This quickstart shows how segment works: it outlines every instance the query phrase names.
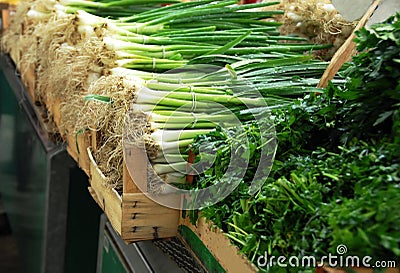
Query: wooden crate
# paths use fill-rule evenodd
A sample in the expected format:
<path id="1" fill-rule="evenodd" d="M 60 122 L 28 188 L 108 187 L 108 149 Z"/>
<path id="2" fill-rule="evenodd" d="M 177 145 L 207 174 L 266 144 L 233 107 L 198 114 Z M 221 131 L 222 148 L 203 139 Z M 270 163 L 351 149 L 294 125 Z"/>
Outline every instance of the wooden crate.
<path id="1" fill-rule="evenodd" d="M 179 210 L 166 207 L 159 204 L 153 201 L 148 193 L 139 191 L 137 184 L 142 183 L 146 183 L 146 166 L 142 164 L 147 161 L 139 151 L 132 151 L 131 155 L 135 160 L 136 175 L 134 175 L 135 183 L 124 165 L 123 186 L 122 193 L 118 193 L 115 189 L 107 187 L 105 181 L 106 178 L 97 165 L 92 155 L 90 147 L 87 152 L 90 162 L 90 185 L 89 190 L 95 200 L 108 217 L 112 225 L 121 238 L 127 242 L 133 242 L 145 240 L 150 240 L 162 238 L 168 238 L 176 236 L 178 232 Z"/>

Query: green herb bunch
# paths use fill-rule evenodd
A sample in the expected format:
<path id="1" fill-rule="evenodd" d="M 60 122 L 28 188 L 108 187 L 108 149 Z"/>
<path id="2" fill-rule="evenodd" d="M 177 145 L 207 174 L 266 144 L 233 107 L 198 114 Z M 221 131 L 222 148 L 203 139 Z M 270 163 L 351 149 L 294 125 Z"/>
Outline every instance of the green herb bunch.
<path id="1" fill-rule="evenodd" d="M 400 14 L 398 13 L 383 23 L 373 25 L 370 29 L 363 28 L 357 34 L 356 42 L 357 44 L 357 50 L 361 52 L 353 58 L 353 64 L 343 73 L 348 79 L 345 88 L 337 93 L 338 96 L 347 100 L 346 106 L 341 114 L 345 117 L 344 124 L 346 131 L 345 137 L 350 139 L 354 136 L 360 137 L 374 135 L 386 134 L 392 130 L 391 126 L 399 127 L 399 115 L 398 111 L 400 99 Z M 400 144 L 398 134 L 395 141 Z"/>
<path id="2" fill-rule="evenodd" d="M 274 163 L 269 176 L 260 191 L 253 196 L 248 193 L 249 185 L 257 163 L 261 131 L 245 122 L 241 127 L 252 139 L 255 146 L 250 154 L 250 166 L 240 184 L 234 192 L 218 204 L 202 209 L 201 214 L 225 231 L 227 235 L 252 262 L 256 263 L 258 257 L 264 254 L 294 256 L 314 255 L 317 259 L 329 253 L 336 254 L 336 247 L 342 243 L 348 247 L 347 255 L 370 256 L 377 260 L 399 260 L 400 253 L 400 97 L 400 13 L 384 22 L 358 32 L 356 41 L 360 52 L 341 74 L 348 79 L 344 85 L 330 84 L 322 95 L 309 94 L 285 107 L 266 112 L 265 119 L 274 119 L 278 146 Z M 220 128 L 211 133 L 197 138 L 193 147 L 208 146 L 218 152 L 213 167 L 204 174 L 197 177 L 197 188 L 206 187 L 223 175 L 224 167 L 231 152 L 227 143 L 232 142 L 234 128 L 226 130 Z M 260 268 L 260 271 L 279 272 L 283 271 L 292 272 L 303 270 L 299 268 Z"/>

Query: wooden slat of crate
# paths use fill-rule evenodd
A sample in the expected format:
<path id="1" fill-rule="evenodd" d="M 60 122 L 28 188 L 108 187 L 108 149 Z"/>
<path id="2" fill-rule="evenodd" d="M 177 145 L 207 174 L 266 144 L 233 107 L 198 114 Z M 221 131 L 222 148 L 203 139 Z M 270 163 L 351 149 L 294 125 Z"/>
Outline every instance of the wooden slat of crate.
<path id="1" fill-rule="evenodd" d="M 178 228 L 179 210 L 168 208 L 161 205 L 153 201 L 144 193 L 124 193 L 122 199 L 122 209 L 123 213 L 122 218 L 122 230 L 121 237 L 126 241 L 135 241 L 173 237 L 177 235 Z"/>
<path id="2" fill-rule="evenodd" d="M 238 248 L 232 244 L 228 238 L 224 235 L 223 231 L 212 227 L 212 224 L 206 222 L 205 218 L 199 218 L 195 226 L 191 224 L 188 217 L 182 217 L 180 220 L 180 225 L 183 225 L 191 229 L 203 243 L 208 249 L 224 269 L 229 272 L 253 273 L 258 272 L 257 267 L 247 259 L 244 255 L 240 253 Z"/>
<path id="3" fill-rule="evenodd" d="M 320 80 L 318 87 L 324 88 L 328 85 L 329 81 L 333 79 L 336 74 L 340 69 L 344 63 L 350 60 L 352 55 L 354 54 L 356 45 L 355 46 L 354 38 L 356 37 L 355 32 L 358 31 L 365 26 L 365 25 L 374 12 L 381 1 L 382 0 L 375 0 L 367 11 L 364 15 L 360 20 L 350 36 L 349 36 L 345 42 L 337 51 L 332 58 L 329 65 Z"/>
<path id="4" fill-rule="evenodd" d="M 90 177 L 90 160 L 86 149 L 90 146 L 92 134 L 85 132 L 80 133 L 64 135 L 64 140 L 67 144 L 67 150 L 70 155 L 78 164 L 81 169 Z M 46 98 L 45 106 L 48 111 L 52 116 L 52 121 L 56 127 L 58 131 L 60 131 L 61 119 L 61 111 L 60 113 L 61 103 L 62 103 L 60 99 L 52 99 Z"/>
<path id="5" fill-rule="evenodd" d="M 20 74 L 21 80 L 27 92 L 30 99 L 33 104 L 36 115 L 44 131 L 48 133 L 49 139 L 55 141 L 59 140 L 58 130 L 55 123 L 53 121 L 49 116 L 49 112 L 46 105 L 39 101 L 35 93 L 36 87 L 36 68 L 35 64 L 28 64 L 21 61 L 20 64 Z M 21 52 L 19 51 L 18 56 L 21 56 Z"/>
<path id="6" fill-rule="evenodd" d="M 9 27 L 10 21 L 10 5 L 7 3 L 0 3 L 1 17 L 2 25 L 2 29 L 7 29 Z"/>
<path id="7" fill-rule="evenodd" d="M 1 11 L 2 23 L 2 27 L 3 29 L 7 29 L 9 27 L 10 21 L 10 11 L 7 9 L 2 9 Z"/>
<path id="8" fill-rule="evenodd" d="M 13 47 L 10 51 L 9 53 L 10 57 L 16 66 L 18 68 L 20 61 L 20 52 L 17 47 Z"/>
<path id="9" fill-rule="evenodd" d="M 60 109 L 61 107 L 61 103 L 62 103 L 60 99 L 51 99 L 48 97 L 46 97 L 42 99 L 44 99 L 44 103 L 47 109 L 52 116 L 52 119 L 57 128 L 60 128 L 61 124 L 61 113 Z M 48 93 L 47 91 L 44 93 Z"/>
<path id="10" fill-rule="evenodd" d="M 84 132 L 73 136 L 75 135 L 68 135 L 67 138 L 67 150 L 70 155 L 78 164 L 81 169 L 90 177 L 90 169 L 91 171 L 90 164 L 91 166 L 89 156 L 87 152 L 87 148 L 89 147 L 91 140 L 90 141 L 91 135 L 85 132 Z"/>
<path id="11" fill-rule="evenodd" d="M 104 183 L 106 179 L 97 165 L 94 160 L 92 156 L 89 147 L 87 151 L 91 163 L 90 166 L 90 181 L 91 189 L 89 190 L 95 200 L 108 217 L 109 220 L 112 225 L 117 233 L 121 234 L 122 204 L 122 200 L 118 193 L 113 189 L 106 187 Z"/>
<path id="12" fill-rule="evenodd" d="M 37 99 L 35 92 L 36 88 L 36 64 L 29 64 L 22 62 L 21 61 L 20 68 L 21 79 L 32 101 L 36 103 Z M 18 55 L 21 56 L 21 53 Z"/>
<path id="13" fill-rule="evenodd" d="M 129 146 L 128 144 L 124 144 L 124 148 L 125 152 L 123 170 L 123 193 L 136 193 L 146 191 L 147 187 L 147 156 L 144 150 L 137 147 L 133 145 Z M 135 167 L 135 173 L 129 173 L 127 165 Z"/>
<path id="14" fill-rule="evenodd" d="M 90 165 L 90 180 L 91 186 L 90 191 L 93 197 L 108 217 L 112 225 L 121 238 L 127 242 L 133 242 L 145 240 L 151 240 L 159 238 L 169 238 L 177 235 L 179 216 L 179 210 L 168 208 L 157 203 L 150 199 L 146 193 L 139 192 L 131 193 L 123 191 L 122 198 L 114 189 L 108 188 L 105 184 L 106 178 L 98 167 L 91 153 L 90 148 L 87 149 Z M 130 183 L 134 183 L 132 179 L 128 180 L 124 180 L 124 187 Z M 138 158 L 137 161 L 144 161 Z M 125 174 L 125 179 L 129 174 Z"/>
<path id="15" fill-rule="evenodd" d="M 177 235 L 180 211 L 176 209 L 172 209 L 159 204 L 151 199 L 150 195 L 142 192 L 147 192 L 147 166 L 148 161 L 146 151 L 135 145 L 124 144 L 125 152 L 123 170 L 123 212 L 122 237 L 126 240 L 139 240 L 163 238 L 169 238 Z M 180 198 L 178 199 L 176 195 L 166 195 L 162 196 L 157 196 L 157 198 L 175 201 L 175 207 L 179 206 L 181 202 Z M 128 164 L 135 172 L 128 172 Z"/>

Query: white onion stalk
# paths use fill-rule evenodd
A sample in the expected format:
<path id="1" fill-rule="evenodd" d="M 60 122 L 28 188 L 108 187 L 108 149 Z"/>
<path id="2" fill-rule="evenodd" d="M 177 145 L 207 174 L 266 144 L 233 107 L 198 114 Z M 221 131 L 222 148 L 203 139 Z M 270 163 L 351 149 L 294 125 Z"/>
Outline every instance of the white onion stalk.
<path id="1" fill-rule="evenodd" d="M 194 129 L 190 130 L 158 130 L 152 133 L 151 132 L 151 136 L 155 141 L 160 142 L 169 142 L 179 140 L 188 139 L 192 139 L 196 136 L 200 134 L 204 134 L 208 133 L 212 130 L 210 129 Z"/>
<path id="2" fill-rule="evenodd" d="M 159 176 L 162 180 L 168 184 L 185 184 L 186 182 L 186 174 L 183 174 L 179 172 L 171 172 L 169 173 L 168 173 L 160 175 Z"/>
<path id="3" fill-rule="evenodd" d="M 219 125 L 226 127 L 229 126 L 234 126 L 237 124 L 230 122 L 226 122 L 222 121 L 216 122 L 206 121 L 204 122 L 194 122 L 190 124 L 188 123 L 183 124 L 179 123 L 165 123 L 149 122 L 149 126 L 151 130 L 162 129 L 175 129 L 177 130 L 182 128 L 183 127 L 188 127 L 194 129 L 205 129 L 203 128 L 213 129 Z"/>
<path id="4" fill-rule="evenodd" d="M 152 166 L 155 172 L 159 175 L 170 173 L 176 173 L 176 172 L 184 174 L 187 170 L 188 164 L 187 162 L 175 162 L 177 163 L 173 163 L 161 164 L 157 163 Z"/>
<path id="5" fill-rule="evenodd" d="M 172 154 L 159 154 L 161 155 L 153 159 L 152 160 L 153 163 L 167 163 L 172 162 L 170 163 L 179 162 L 187 162 L 187 160 L 188 156 L 183 154 L 176 154 L 170 153 Z"/>

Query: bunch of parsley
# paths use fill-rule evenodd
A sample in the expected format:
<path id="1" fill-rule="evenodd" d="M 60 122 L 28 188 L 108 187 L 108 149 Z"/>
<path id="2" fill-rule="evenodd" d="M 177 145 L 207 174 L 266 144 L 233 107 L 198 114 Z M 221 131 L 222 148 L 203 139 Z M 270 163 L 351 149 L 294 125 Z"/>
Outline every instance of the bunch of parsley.
<path id="1" fill-rule="evenodd" d="M 238 188 L 230 195 L 218 204 L 202 209 L 201 215 L 212 221 L 226 232 L 227 236 L 254 262 L 260 255 L 313 255 L 318 258 L 329 253 L 335 254 L 337 245 L 344 244 L 348 247 L 348 255 L 371 256 L 376 259 L 399 260 L 400 254 L 400 24 L 400 13 L 384 22 L 358 32 L 356 42 L 359 53 L 341 74 L 348 81 L 342 86 L 329 85 L 323 94 L 317 96 L 309 95 L 285 108 L 276 109 L 265 118 L 274 118 L 278 145 L 275 161 L 270 174 L 261 190 L 255 195 L 249 195 L 248 191 L 259 157 L 257 153 L 261 132 L 252 124 L 243 124 L 242 129 L 256 146 L 250 155 L 250 165 Z M 240 138 L 232 140 L 234 128 L 226 129 L 219 128 L 214 132 L 198 138 L 192 148 L 208 146 L 218 151 L 214 166 L 206 173 L 197 177 L 197 188 L 206 187 L 218 180 L 223 174 L 231 152 L 226 143 L 241 142 Z M 288 273 L 301 269 L 288 268 Z M 269 268 L 270 272 L 283 269 Z"/>

